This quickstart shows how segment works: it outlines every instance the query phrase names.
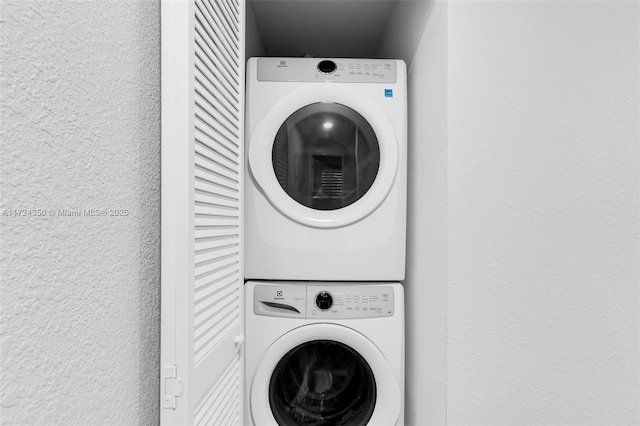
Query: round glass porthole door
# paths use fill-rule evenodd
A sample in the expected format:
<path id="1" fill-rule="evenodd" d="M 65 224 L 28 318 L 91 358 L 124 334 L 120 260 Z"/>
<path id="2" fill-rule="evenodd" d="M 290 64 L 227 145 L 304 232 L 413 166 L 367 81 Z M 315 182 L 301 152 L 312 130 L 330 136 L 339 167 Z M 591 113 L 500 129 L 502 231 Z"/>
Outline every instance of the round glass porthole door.
<path id="1" fill-rule="evenodd" d="M 353 349 L 342 343 L 329 340 L 316 340 L 303 343 L 290 351 L 282 358 L 273 371 L 269 386 L 269 404 L 273 415 L 278 424 L 282 426 L 311 425 L 363 425 L 368 423 L 374 411 L 376 400 L 376 382 L 371 368 L 364 358 Z"/>
<path id="2" fill-rule="evenodd" d="M 373 129 L 364 117 L 354 110 L 339 103 L 327 102 L 319 102 L 300 108 L 289 116 L 280 127 L 275 137 L 272 152 L 273 170 L 282 189 L 296 202 L 306 207 L 316 210 L 337 210 L 353 204 L 364 196 L 374 183 L 380 167 L 380 153 L 379 142 Z"/>

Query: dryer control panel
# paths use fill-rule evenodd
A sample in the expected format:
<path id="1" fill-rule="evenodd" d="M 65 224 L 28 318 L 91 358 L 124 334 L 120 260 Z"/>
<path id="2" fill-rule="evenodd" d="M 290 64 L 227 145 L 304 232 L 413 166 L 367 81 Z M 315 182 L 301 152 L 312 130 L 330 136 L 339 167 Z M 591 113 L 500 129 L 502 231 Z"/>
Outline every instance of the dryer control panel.
<path id="1" fill-rule="evenodd" d="M 355 319 L 393 316 L 394 312 L 394 290 L 392 286 L 381 284 L 355 284 L 349 283 L 337 284 L 310 284 L 302 283 L 268 283 L 256 285 L 254 292 L 254 313 L 258 315 L 297 318 L 320 319 Z"/>
<path id="2" fill-rule="evenodd" d="M 351 83 L 395 83 L 397 79 L 397 65 L 395 60 L 371 59 L 325 58 L 282 58 L 262 57 L 257 60 L 257 81 L 315 82 L 320 81 L 327 81 Z"/>

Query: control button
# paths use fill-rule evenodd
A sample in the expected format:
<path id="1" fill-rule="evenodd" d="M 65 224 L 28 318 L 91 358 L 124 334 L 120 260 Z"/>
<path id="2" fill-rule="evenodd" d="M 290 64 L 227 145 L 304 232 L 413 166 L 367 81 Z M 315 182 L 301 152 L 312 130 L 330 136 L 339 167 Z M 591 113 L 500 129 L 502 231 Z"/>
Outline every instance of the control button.
<path id="1" fill-rule="evenodd" d="M 320 310 L 324 311 L 328 310 L 332 307 L 333 303 L 333 298 L 330 293 L 324 291 L 317 294 L 316 297 L 315 301 L 316 305 Z"/>
<path id="2" fill-rule="evenodd" d="M 330 74 L 336 71 L 336 66 L 335 62 L 328 60 L 324 60 L 320 62 L 319 63 L 317 67 L 320 72 L 324 74 Z"/>

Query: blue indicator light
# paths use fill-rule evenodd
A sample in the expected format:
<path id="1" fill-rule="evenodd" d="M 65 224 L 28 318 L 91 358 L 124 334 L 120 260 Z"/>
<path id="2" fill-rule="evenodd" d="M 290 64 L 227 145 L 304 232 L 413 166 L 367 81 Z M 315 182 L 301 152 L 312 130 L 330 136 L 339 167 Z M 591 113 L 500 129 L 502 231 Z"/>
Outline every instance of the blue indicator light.
<path id="1" fill-rule="evenodd" d="M 391 89 L 385 89 L 385 97 L 393 97 L 393 90 Z"/>

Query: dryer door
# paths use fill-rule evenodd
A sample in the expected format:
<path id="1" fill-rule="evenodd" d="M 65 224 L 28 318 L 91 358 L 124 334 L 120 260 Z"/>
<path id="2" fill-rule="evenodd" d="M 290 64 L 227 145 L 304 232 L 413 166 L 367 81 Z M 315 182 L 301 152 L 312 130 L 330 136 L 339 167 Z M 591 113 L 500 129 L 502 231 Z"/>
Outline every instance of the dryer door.
<path id="1" fill-rule="evenodd" d="M 269 347 L 262 358 L 252 382 L 250 401 L 253 421 L 257 425 L 269 425 L 292 426 L 303 424 L 343 425 L 350 424 L 387 426 L 396 424 L 401 411 L 401 391 L 397 380 L 383 355 L 372 342 L 356 331 L 343 326 L 332 324 L 315 324 L 298 328 L 286 334 Z"/>
<path id="2" fill-rule="evenodd" d="M 309 226 L 327 228 L 344 226 L 357 221 L 371 213 L 384 201 L 394 182 L 398 165 L 398 146 L 391 123 L 381 109 L 361 94 L 347 87 L 328 84 L 318 84 L 303 88 L 282 99 L 256 127 L 249 145 L 249 164 L 253 179 L 276 209 L 293 220 Z"/>

